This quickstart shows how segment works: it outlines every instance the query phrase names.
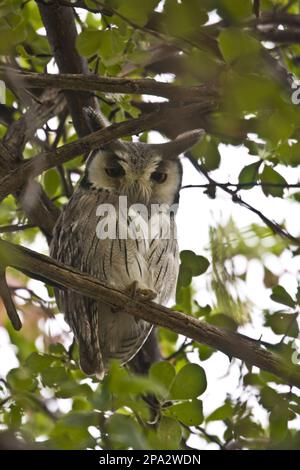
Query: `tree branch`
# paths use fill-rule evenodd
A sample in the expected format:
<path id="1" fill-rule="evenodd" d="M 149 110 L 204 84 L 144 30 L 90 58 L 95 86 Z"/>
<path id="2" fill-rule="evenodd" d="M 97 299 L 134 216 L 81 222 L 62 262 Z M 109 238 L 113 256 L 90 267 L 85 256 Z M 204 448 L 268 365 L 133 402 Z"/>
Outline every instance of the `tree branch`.
<path id="1" fill-rule="evenodd" d="M 273 188 L 292 189 L 300 188 L 300 183 L 290 183 L 292 184 L 286 183 L 287 184 L 281 183 L 276 183 L 256 182 L 234 183 L 229 183 L 231 182 L 225 183 L 216 182 L 214 183 L 208 183 L 193 185 L 195 184 L 186 185 L 181 187 L 181 189 L 200 188 L 206 188 L 206 189 L 218 187 L 223 188 L 235 188 L 235 191 L 246 189 L 248 189 L 251 187 Z"/>
<path id="2" fill-rule="evenodd" d="M 156 325 L 170 329 L 175 332 L 207 345 L 222 352 L 230 357 L 236 357 L 249 364 L 260 368 L 278 376 L 289 384 L 300 388 L 300 367 L 286 361 L 278 355 L 263 348 L 259 341 L 209 324 L 177 311 L 174 311 L 151 302 L 144 302 L 134 299 L 126 294 L 98 281 L 98 280 L 71 267 L 65 266 L 55 260 L 22 247 L 0 240 L 0 265 L 4 270 L 8 265 L 30 276 L 60 289 L 68 289 L 121 309 L 126 312 Z"/>
<path id="3" fill-rule="evenodd" d="M 144 94 L 164 97 L 175 101 L 190 102 L 197 102 L 210 97 L 216 97 L 216 90 L 211 86 L 202 85 L 189 87 L 181 86 L 177 86 L 170 83 L 159 82 L 153 79 L 132 79 L 113 77 L 102 77 L 97 75 L 73 74 L 47 74 L 27 72 L 22 72 L 12 69 L 6 70 L 0 69 L 0 78 L 7 80 L 7 74 L 14 76 L 19 80 L 19 84 L 25 88 L 43 88 L 48 87 L 66 90 L 75 90 L 96 91 L 112 93 L 137 94 Z"/>
<path id="4" fill-rule="evenodd" d="M 14 328 L 14 329 L 18 330 L 20 329 L 22 325 L 16 309 L 10 294 L 10 292 L 6 282 L 5 273 L 5 268 L 0 265 L 0 296 L 2 299 L 9 318 Z"/>
<path id="5" fill-rule="evenodd" d="M 61 73 L 76 73 L 89 74 L 87 60 L 80 56 L 76 48 L 76 42 L 77 34 L 73 10 L 67 7 L 61 6 L 59 2 L 46 3 L 38 2 L 41 17 L 47 32 L 47 37 L 51 46 L 55 60 Z M 90 131 L 86 122 L 82 111 L 84 107 L 90 106 L 97 110 L 97 102 L 91 93 L 83 92 L 66 91 L 65 94 L 76 132 L 80 136 L 88 135 Z"/>
<path id="6" fill-rule="evenodd" d="M 20 224 L 4 225 L 0 225 L 0 233 L 11 233 L 21 231 L 23 231 L 27 229 L 34 228 L 35 226 L 35 225 L 27 223 L 28 224 Z"/>

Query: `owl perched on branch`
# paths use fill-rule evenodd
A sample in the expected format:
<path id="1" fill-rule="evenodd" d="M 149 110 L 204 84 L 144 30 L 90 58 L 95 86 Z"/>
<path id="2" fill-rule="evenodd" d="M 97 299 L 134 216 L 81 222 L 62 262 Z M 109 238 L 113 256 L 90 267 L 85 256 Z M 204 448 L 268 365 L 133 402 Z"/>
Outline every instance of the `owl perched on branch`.
<path id="1" fill-rule="evenodd" d="M 50 249 L 52 257 L 68 265 L 73 266 L 122 291 L 163 304 L 174 294 L 179 266 L 178 248 L 174 215 L 174 204 L 178 203 L 182 176 L 182 169 L 178 155 L 192 146 L 199 138 L 201 131 L 193 131 L 179 136 L 176 140 L 161 144 L 150 144 L 127 142 L 118 140 L 91 152 L 87 161 L 85 173 L 77 189 L 64 209 L 56 224 Z M 73 332 L 78 343 L 81 369 L 88 375 L 95 374 L 101 379 L 108 367 L 110 359 L 118 359 L 123 365 L 131 360 L 143 346 L 151 331 L 152 325 L 125 312 L 111 306 L 70 291 L 61 290 L 57 294 L 58 304 Z M 98 115 L 91 109 L 86 109 L 85 113 L 90 123 L 91 130 L 97 130 L 101 126 Z"/>

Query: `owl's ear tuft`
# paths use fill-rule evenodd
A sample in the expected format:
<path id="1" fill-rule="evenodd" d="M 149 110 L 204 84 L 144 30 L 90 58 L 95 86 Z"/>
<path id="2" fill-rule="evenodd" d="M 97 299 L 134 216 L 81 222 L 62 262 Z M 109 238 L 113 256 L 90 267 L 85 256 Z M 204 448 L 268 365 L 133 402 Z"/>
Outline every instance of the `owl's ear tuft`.
<path id="1" fill-rule="evenodd" d="M 160 145 L 162 152 L 163 157 L 167 159 L 174 158 L 186 151 L 192 147 L 205 135 L 205 131 L 202 129 L 194 129 L 196 130 L 189 131 L 179 135 L 175 140 L 165 143 Z"/>
<path id="2" fill-rule="evenodd" d="M 96 111 L 91 107 L 84 107 L 83 110 L 84 115 L 89 128 L 91 132 L 94 132 L 99 130 L 102 129 L 108 125 L 104 117 L 100 113 Z"/>

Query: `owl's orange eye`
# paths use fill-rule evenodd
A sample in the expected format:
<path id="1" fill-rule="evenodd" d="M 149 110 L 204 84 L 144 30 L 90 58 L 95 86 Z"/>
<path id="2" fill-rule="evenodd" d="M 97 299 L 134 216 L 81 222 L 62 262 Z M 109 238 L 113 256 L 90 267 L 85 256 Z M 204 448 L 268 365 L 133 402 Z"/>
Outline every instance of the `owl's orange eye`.
<path id="1" fill-rule="evenodd" d="M 156 182 L 160 184 L 161 184 L 165 182 L 167 178 L 167 173 L 157 172 L 153 172 L 151 175 L 151 179 L 152 179 Z"/>
<path id="2" fill-rule="evenodd" d="M 125 172 L 121 165 L 118 165 L 113 167 L 107 168 L 105 168 L 105 171 L 108 176 L 114 178 L 124 176 Z"/>

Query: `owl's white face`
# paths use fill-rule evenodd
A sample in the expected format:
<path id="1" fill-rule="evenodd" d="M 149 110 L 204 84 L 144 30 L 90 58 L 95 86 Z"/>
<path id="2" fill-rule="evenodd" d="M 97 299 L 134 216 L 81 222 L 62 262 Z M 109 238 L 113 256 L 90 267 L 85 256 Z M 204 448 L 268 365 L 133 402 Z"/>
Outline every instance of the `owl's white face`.
<path id="1" fill-rule="evenodd" d="M 181 164 L 178 158 L 165 158 L 162 152 L 157 151 L 160 146 L 150 146 L 145 144 L 135 143 L 119 143 L 103 151 L 99 151 L 90 157 L 87 167 L 87 179 L 94 187 L 111 190 L 117 194 L 127 196 L 131 203 L 158 204 L 166 204 L 171 205 L 178 200 L 178 193 L 180 188 L 182 176 Z"/>

